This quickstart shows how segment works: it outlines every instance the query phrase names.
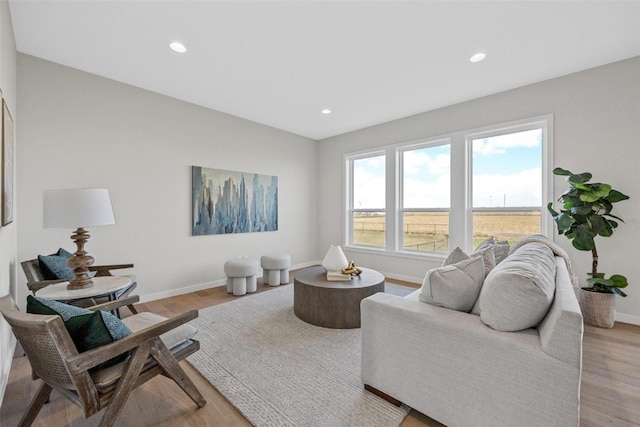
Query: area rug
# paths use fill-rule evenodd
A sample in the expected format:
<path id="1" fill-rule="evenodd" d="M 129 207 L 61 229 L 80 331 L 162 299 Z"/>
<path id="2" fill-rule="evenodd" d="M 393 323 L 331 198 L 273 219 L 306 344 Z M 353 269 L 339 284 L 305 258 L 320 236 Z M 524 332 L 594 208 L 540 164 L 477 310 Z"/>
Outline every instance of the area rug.
<path id="1" fill-rule="evenodd" d="M 331 329 L 314 326 L 299 320 L 293 312 L 293 284 L 271 290 L 200 310 L 200 316 L 191 323 L 199 329 L 196 339 L 200 340 L 202 349 L 187 359 L 217 390 L 255 426 L 325 426 L 329 427 L 356 426 L 398 426 L 409 412 L 409 408 L 396 406 L 364 390 L 360 377 L 360 329 Z M 398 294 L 407 293 L 413 289 L 396 286 L 387 286 L 387 292 Z"/>

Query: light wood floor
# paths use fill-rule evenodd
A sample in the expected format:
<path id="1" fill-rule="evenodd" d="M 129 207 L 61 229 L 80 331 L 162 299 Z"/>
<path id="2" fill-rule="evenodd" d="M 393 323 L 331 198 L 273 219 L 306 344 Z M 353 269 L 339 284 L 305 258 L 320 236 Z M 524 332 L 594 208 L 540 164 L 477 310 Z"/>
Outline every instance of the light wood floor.
<path id="1" fill-rule="evenodd" d="M 583 376 L 581 392 L 581 426 L 640 426 L 640 326 L 617 323 L 613 329 L 602 329 L 585 326 L 583 358 Z M 157 377 L 133 392 L 115 426 L 221 426 L 230 427 L 250 425 L 188 362 L 180 363 L 206 398 L 208 404 L 200 410 L 171 380 L 161 377 Z M 38 383 L 31 380 L 29 363 L 24 356 L 14 358 L 4 399 L 0 412 L 0 427 L 15 426 L 36 390 Z M 169 316 L 194 308 L 199 309 L 218 304 L 237 298 L 227 294 L 225 287 L 218 287 L 143 304 L 142 310 Z M 102 413 L 85 420 L 76 406 L 54 392 L 50 402 L 44 406 L 33 425 L 38 427 L 87 426 L 98 426 Z M 441 426 L 441 424 L 416 411 L 412 411 L 402 423 L 402 427 Z M 266 291 L 273 288 L 258 283 L 258 292 Z M 414 287 L 418 285 L 393 281 L 394 282 Z"/>

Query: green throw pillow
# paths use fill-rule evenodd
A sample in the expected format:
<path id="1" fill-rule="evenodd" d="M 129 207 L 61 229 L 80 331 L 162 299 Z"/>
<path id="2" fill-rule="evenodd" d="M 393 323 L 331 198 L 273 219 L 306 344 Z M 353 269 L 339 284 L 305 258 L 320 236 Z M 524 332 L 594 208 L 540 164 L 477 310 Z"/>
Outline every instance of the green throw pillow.
<path id="1" fill-rule="evenodd" d="M 60 279 L 69 280 L 74 278 L 74 270 L 67 265 L 67 260 L 74 255 L 62 248 L 60 248 L 55 254 L 49 255 L 38 255 L 39 264 L 44 280 L 53 280 Z"/>
<path id="2" fill-rule="evenodd" d="M 62 319 L 78 351 L 82 352 L 105 345 L 122 338 L 132 333 L 130 329 L 119 319 L 111 313 L 100 311 L 92 311 L 84 308 L 73 306 L 56 301 L 29 295 L 27 299 L 27 312 L 32 314 L 59 315 Z M 102 364 L 98 368 L 110 366 L 124 360 L 129 354 L 125 353 Z"/>

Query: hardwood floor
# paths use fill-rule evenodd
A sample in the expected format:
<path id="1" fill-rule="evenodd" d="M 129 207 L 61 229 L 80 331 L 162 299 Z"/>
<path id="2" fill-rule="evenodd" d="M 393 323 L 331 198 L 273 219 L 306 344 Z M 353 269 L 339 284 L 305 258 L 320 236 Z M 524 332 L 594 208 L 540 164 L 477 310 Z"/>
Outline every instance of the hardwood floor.
<path id="1" fill-rule="evenodd" d="M 613 329 L 603 329 L 585 326 L 583 353 L 583 376 L 581 392 L 581 426 L 585 427 L 611 425 L 624 427 L 640 426 L 640 326 L 617 323 Z M 187 362 L 181 362 L 183 367 L 207 400 L 207 405 L 200 409 L 170 380 L 163 377 L 157 377 L 134 391 L 117 421 L 115 426 L 164 426 L 168 427 L 192 425 L 216 427 L 251 426 L 241 414 L 236 410 Z M 14 358 L 4 399 L 0 412 L 0 426 L 7 427 L 16 425 L 37 387 L 39 381 L 32 381 L 29 363 L 24 356 Z M 142 304 L 140 309 L 170 316 L 193 308 L 200 309 L 238 298 L 227 293 L 223 286 Z M 77 407 L 54 391 L 49 403 L 45 405 L 33 425 L 38 427 L 77 426 L 98 426 L 102 413 L 85 420 Z M 443 426 L 417 411 L 412 411 L 400 426 L 405 427 Z M 258 293 L 274 288 L 262 285 L 259 280 Z M 416 287 L 418 285 L 390 280 L 395 283 Z"/>

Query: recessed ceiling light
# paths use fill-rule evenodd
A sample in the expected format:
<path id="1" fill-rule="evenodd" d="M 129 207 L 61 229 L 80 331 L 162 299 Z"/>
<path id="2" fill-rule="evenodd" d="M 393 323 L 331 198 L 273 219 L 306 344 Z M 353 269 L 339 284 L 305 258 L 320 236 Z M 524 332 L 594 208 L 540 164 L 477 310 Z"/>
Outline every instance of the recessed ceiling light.
<path id="1" fill-rule="evenodd" d="M 470 59 L 471 62 L 479 62 L 485 59 L 486 58 L 486 54 L 484 53 L 475 53 Z"/>
<path id="2" fill-rule="evenodd" d="M 179 53 L 183 53 L 186 52 L 187 49 L 186 48 L 182 43 L 178 42 L 173 42 L 170 44 L 170 48 L 174 51 Z"/>
<path id="3" fill-rule="evenodd" d="M 325 115 L 331 114 L 332 111 L 329 109 L 324 109 L 320 112 Z"/>

